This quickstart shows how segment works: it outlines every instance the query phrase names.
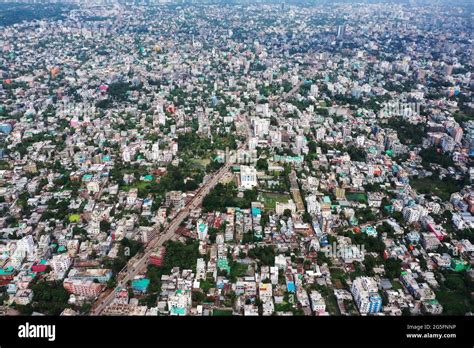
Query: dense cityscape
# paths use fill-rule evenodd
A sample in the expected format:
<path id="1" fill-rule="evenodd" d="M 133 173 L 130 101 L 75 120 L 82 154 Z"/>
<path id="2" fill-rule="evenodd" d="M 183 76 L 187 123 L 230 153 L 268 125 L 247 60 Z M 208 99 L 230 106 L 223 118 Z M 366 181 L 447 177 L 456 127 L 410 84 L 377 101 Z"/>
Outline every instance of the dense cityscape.
<path id="1" fill-rule="evenodd" d="M 60 3 L 0 3 L 0 311 L 1 315 L 226 316 L 367 316 L 470 315 L 474 312 L 474 149 L 472 4 L 465 2 L 328 2 L 230 3 L 67 1 Z"/>

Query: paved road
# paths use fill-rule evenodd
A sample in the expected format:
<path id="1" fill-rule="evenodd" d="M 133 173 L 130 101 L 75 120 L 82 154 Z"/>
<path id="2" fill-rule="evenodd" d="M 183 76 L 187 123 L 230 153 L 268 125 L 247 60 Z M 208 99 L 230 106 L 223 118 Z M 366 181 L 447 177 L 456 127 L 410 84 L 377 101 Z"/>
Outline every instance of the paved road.
<path id="1" fill-rule="evenodd" d="M 126 287 L 128 281 L 133 280 L 136 275 L 142 273 L 146 270 L 148 259 L 151 253 L 159 246 L 163 245 L 166 241 L 179 238 L 176 232 L 180 225 L 187 217 L 191 211 L 201 205 L 203 199 L 215 185 L 229 174 L 229 170 L 233 163 L 227 163 L 217 171 L 208 182 L 201 187 L 196 194 L 175 217 L 165 230 L 149 243 L 143 253 L 135 256 L 129 260 L 127 264 L 117 276 L 117 283 L 116 290 Z M 97 301 L 94 308 L 91 311 L 91 315 L 98 315 L 115 299 L 115 290 L 109 293 L 101 296 Z M 242 144 L 240 148 L 245 148 L 248 144 L 248 137 L 247 141 Z M 246 115 L 244 116 L 245 123 L 247 121 Z M 158 223 L 155 228 L 159 228 Z"/>
<path id="2" fill-rule="evenodd" d="M 306 211 L 304 204 L 300 191 L 299 186 L 297 180 L 297 176 L 295 170 L 293 169 L 289 175 L 290 183 L 291 188 L 290 189 L 291 192 L 297 208 L 297 211 L 302 212 Z"/>
<path id="3" fill-rule="evenodd" d="M 291 90 L 284 94 L 283 94 L 282 98 L 279 98 L 275 100 L 271 100 L 269 103 L 270 107 L 274 105 L 272 104 L 279 103 L 286 100 L 291 96 L 297 92 L 298 92 L 300 88 L 304 83 L 304 81 L 299 81 Z"/>

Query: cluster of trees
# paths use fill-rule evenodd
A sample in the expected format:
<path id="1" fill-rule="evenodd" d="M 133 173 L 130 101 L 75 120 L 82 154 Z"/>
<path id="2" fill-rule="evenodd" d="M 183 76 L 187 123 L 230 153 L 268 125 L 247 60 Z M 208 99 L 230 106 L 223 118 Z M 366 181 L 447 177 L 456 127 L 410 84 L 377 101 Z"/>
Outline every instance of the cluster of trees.
<path id="1" fill-rule="evenodd" d="M 256 163 L 256 169 L 262 171 L 267 171 L 268 169 L 268 162 L 267 160 L 263 158 L 259 158 Z"/>
<path id="2" fill-rule="evenodd" d="M 385 245 L 381 238 L 382 237 L 375 237 L 369 236 L 364 233 L 358 233 L 346 232 L 344 236 L 351 238 L 352 244 L 360 245 L 364 245 L 366 252 L 375 252 L 381 255 L 385 249 Z"/>
<path id="3" fill-rule="evenodd" d="M 380 184 L 374 183 L 368 183 L 364 185 L 364 190 L 367 192 L 381 192 L 382 190 L 380 186 Z"/>
<path id="4" fill-rule="evenodd" d="M 364 208 L 366 209 L 361 209 L 357 211 L 357 218 L 359 221 L 359 223 L 371 222 L 377 220 L 377 218 L 373 211 L 369 208 Z"/>
<path id="5" fill-rule="evenodd" d="M 243 264 L 230 260 L 229 265 L 230 269 L 230 273 L 228 274 L 229 280 L 233 283 L 237 282 L 237 277 L 242 277 L 246 274 L 248 267 L 246 264 Z"/>
<path id="6" fill-rule="evenodd" d="M 332 261 L 324 252 L 320 251 L 318 251 L 317 254 L 317 264 L 320 265 L 327 264 L 328 266 L 332 266 Z"/>
<path id="7" fill-rule="evenodd" d="M 192 191 L 197 189 L 204 176 L 203 170 L 196 168 L 192 168 L 188 162 L 183 162 L 178 166 L 168 165 L 166 174 L 162 176 L 159 183 L 153 180 L 149 182 L 139 181 L 139 178 L 143 175 L 147 174 L 147 169 L 140 167 L 132 167 L 124 168 L 117 164 L 111 171 L 110 176 L 119 183 L 122 189 L 126 190 L 134 187 L 138 188 L 138 196 L 141 198 L 145 198 L 151 195 L 157 201 L 163 198 L 167 191 L 177 190 L 186 192 L 187 191 Z M 127 186 L 123 180 L 124 173 L 134 174 L 136 181 Z"/>
<path id="8" fill-rule="evenodd" d="M 16 309 L 23 315 L 30 315 L 35 311 L 47 315 L 58 316 L 68 306 L 67 302 L 69 298 L 69 294 L 64 288 L 61 281 L 51 282 L 41 280 L 34 283 L 31 287 L 33 291 L 33 299 L 32 303 L 25 306 L 20 305 L 16 305 Z"/>
<path id="9" fill-rule="evenodd" d="M 228 207 L 250 208 L 251 202 L 257 200 L 258 195 L 258 191 L 256 189 L 250 190 L 245 190 L 243 198 L 237 198 L 237 193 L 238 191 L 234 183 L 230 183 L 226 185 L 219 183 L 214 188 L 203 200 L 202 206 L 205 212 L 216 211 L 224 211 Z"/>
<path id="10" fill-rule="evenodd" d="M 216 171 L 220 169 L 224 164 L 215 160 L 211 159 L 211 160 L 207 166 L 206 167 L 206 171 L 207 173 L 211 173 Z"/>
<path id="11" fill-rule="evenodd" d="M 384 261 L 384 266 L 385 274 L 387 278 L 392 279 L 400 277 L 401 269 L 401 265 L 402 261 L 399 259 L 392 258 L 388 258 L 388 259 Z"/>
<path id="12" fill-rule="evenodd" d="M 177 140 L 180 151 L 184 153 L 189 153 L 196 157 L 205 157 L 210 155 L 210 153 L 218 149 L 225 150 L 226 148 L 233 149 L 237 149 L 236 137 L 232 134 L 220 133 L 214 132 L 212 135 L 212 141 L 210 138 L 201 136 L 195 132 L 188 132 L 179 135 Z"/>
<path id="13" fill-rule="evenodd" d="M 377 231 L 380 233 L 388 233 L 386 234 L 390 237 L 393 237 L 394 235 L 395 230 L 394 229 L 390 224 L 385 221 L 382 224 L 377 226 Z"/>
<path id="14" fill-rule="evenodd" d="M 307 99 L 298 100 L 295 98 L 293 98 L 288 102 L 294 105 L 296 107 L 302 112 L 307 109 L 310 105 L 314 105 Z"/>
<path id="15" fill-rule="evenodd" d="M 241 243 L 244 244 L 251 244 L 257 242 L 258 242 L 258 240 L 255 236 L 254 232 L 253 231 L 249 231 L 249 232 L 243 234 L 242 240 Z"/>
<path id="16" fill-rule="evenodd" d="M 418 153 L 422 159 L 422 165 L 429 169 L 432 163 L 438 164 L 445 168 L 455 166 L 451 156 L 442 153 L 440 149 L 431 148 L 423 149 Z"/>
<path id="17" fill-rule="evenodd" d="M 403 82 L 395 82 L 388 80 L 385 84 L 384 88 L 389 91 L 394 91 L 400 93 L 407 92 L 411 92 L 411 90 L 415 88 L 415 84 L 414 82 L 409 80 Z"/>
<path id="18" fill-rule="evenodd" d="M 402 144 L 407 145 L 411 144 L 414 145 L 418 145 L 422 143 L 423 138 L 425 131 L 425 126 L 422 124 L 414 125 L 404 119 L 400 117 L 393 117 L 388 120 L 387 127 L 396 130 L 399 139 Z"/>
<path id="19" fill-rule="evenodd" d="M 466 239 L 467 239 L 472 243 L 474 243 L 474 230 L 472 229 L 463 229 L 465 230 L 460 230 L 456 231 L 456 235 L 459 240 Z"/>
<path id="20" fill-rule="evenodd" d="M 107 220 L 101 220 L 99 224 L 100 230 L 101 232 L 105 232 L 107 233 L 109 232 L 111 227 L 111 223 Z"/>
<path id="21" fill-rule="evenodd" d="M 274 83 L 268 85 L 267 86 L 263 85 L 258 86 L 259 90 L 259 94 L 267 98 L 271 95 L 274 95 L 278 93 L 280 89 L 280 86 Z"/>
<path id="22" fill-rule="evenodd" d="M 466 312 L 474 312 L 474 299 L 470 295 L 474 284 L 469 278 L 467 272 L 453 273 L 448 271 L 444 271 L 443 274 L 445 281 L 440 281 L 440 287 L 438 291 L 436 291 L 436 297 L 443 307 L 445 315 L 465 315 Z"/>
<path id="23" fill-rule="evenodd" d="M 8 301 L 9 297 L 9 295 L 6 291 L 6 286 L 2 286 L 0 292 L 0 306 L 4 304 L 5 301 Z"/>
<path id="24" fill-rule="evenodd" d="M 469 109 L 464 112 L 461 111 L 457 112 L 454 113 L 453 116 L 456 121 L 457 122 L 461 124 L 463 123 L 471 120 L 474 119 L 474 113 L 473 109 Z"/>
<path id="25" fill-rule="evenodd" d="M 411 178 L 410 183 L 411 187 L 419 193 L 424 194 L 436 195 L 445 201 L 449 200 L 452 193 L 458 192 L 463 187 L 463 183 L 454 179 L 449 177 L 445 177 L 441 180 L 438 175 L 433 175 L 429 177 L 419 178 Z"/>
<path id="26" fill-rule="evenodd" d="M 77 7 L 76 5 L 68 4 L 34 4 L 30 3 L 26 4 L 4 3 L 0 5 L 0 26 L 10 26 L 25 21 L 29 22 L 35 20 L 45 19 L 54 20 L 63 19 L 66 12 Z"/>
<path id="27" fill-rule="evenodd" d="M 374 275 L 374 267 L 377 265 L 384 264 L 385 275 L 387 278 L 392 279 L 399 278 L 401 273 L 401 267 L 402 261 L 398 259 L 393 258 L 389 258 L 385 260 L 380 256 L 376 257 L 371 255 L 366 255 L 364 259 L 363 264 L 365 268 L 364 275 L 370 276 Z"/>
<path id="28" fill-rule="evenodd" d="M 180 106 L 185 104 L 185 101 L 188 96 L 188 94 L 183 88 L 177 87 L 175 86 L 170 92 L 170 93 L 167 99 L 176 103 L 177 106 Z"/>
<path id="29" fill-rule="evenodd" d="M 266 246 L 262 247 L 256 246 L 258 247 L 253 248 L 248 251 L 248 255 L 249 257 L 257 259 L 260 266 L 274 266 L 275 258 L 275 252 L 272 246 Z"/>
<path id="30" fill-rule="evenodd" d="M 202 181 L 204 174 L 199 170 L 192 170 L 184 163 L 179 166 L 168 166 L 168 171 L 165 176 L 161 178 L 159 186 L 160 186 L 161 190 L 168 191 L 172 190 L 187 191 L 191 191 L 195 190 L 199 187 L 199 183 Z"/>
<path id="31" fill-rule="evenodd" d="M 114 99 L 116 100 L 123 101 L 127 100 L 128 96 L 128 93 L 131 87 L 129 83 L 125 82 L 114 82 L 116 83 L 111 83 L 108 87 L 107 93 Z"/>
<path id="32" fill-rule="evenodd" d="M 168 241 L 166 244 L 166 252 L 165 259 L 163 264 L 163 268 L 169 273 L 173 267 L 178 267 L 181 269 L 195 269 L 196 260 L 199 256 L 198 248 L 199 242 L 197 241 L 189 240 L 184 243 L 172 241 Z"/>
<path id="33" fill-rule="evenodd" d="M 49 140 L 51 140 L 51 136 L 47 133 L 43 132 L 41 133 L 33 134 L 32 136 L 28 137 L 25 138 L 12 149 L 12 152 L 18 152 L 22 156 L 26 155 L 28 151 L 27 150 L 30 146 L 37 142 Z"/>
<path id="34" fill-rule="evenodd" d="M 51 219 L 56 219 L 65 221 L 66 223 L 68 222 L 67 217 L 72 213 L 76 212 L 69 209 L 70 200 L 58 200 L 54 198 L 48 201 L 47 210 L 42 214 L 41 220 L 44 221 Z"/>
<path id="35" fill-rule="evenodd" d="M 363 149 L 355 147 L 356 146 L 349 146 L 346 150 L 349 155 L 352 161 L 365 162 L 367 157 L 367 154 Z"/>
<path id="36" fill-rule="evenodd" d="M 371 255 L 365 255 L 364 259 L 363 264 L 365 268 L 365 274 L 368 276 L 372 276 L 374 273 L 373 268 L 379 263 L 376 257 L 375 257 Z"/>
<path id="37" fill-rule="evenodd" d="M 161 289 L 161 276 L 164 274 L 170 274 L 172 267 L 179 267 L 181 270 L 186 269 L 195 269 L 196 260 L 199 256 L 198 246 L 200 242 L 189 240 L 184 244 L 180 242 L 170 241 L 166 242 L 166 252 L 162 266 L 149 265 L 147 269 L 147 276 L 150 280 L 150 284 L 148 290 L 150 294 L 158 293 Z M 153 301 L 152 297 L 149 301 Z"/>
<path id="38" fill-rule="evenodd" d="M 352 145 L 345 148 L 340 144 L 331 145 L 321 141 L 317 143 L 313 141 L 309 141 L 309 147 L 311 152 L 316 151 L 316 147 L 320 147 L 323 153 L 327 153 L 329 150 L 333 150 L 343 152 L 347 152 L 353 161 L 358 161 L 362 162 L 366 161 L 367 155 L 366 151 L 362 148 L 358 148 Z"/>
<path id="39" fill-rule="evenodd" d="M 381 103 L 388 98 L 384 96 L 373 97 L 366 99 L 361 98 L 357 98 L 350 96 L 346 96 L 341 94 L 337 94 L 333 98 L 343 104 L 349 104 L 351 108 L 355 110 L 358 107 L 362 107 L 371 110 L 378 111 L 382 108 Z"/>
<path id="40" fill-rule="evenodd" d="M 111 268 L 114 276 L 126 265 L 127 261 L 138 253 L 143 251 L 143 245 L 140 241 L 131 240 L 127 238 L 123 238 L 120 242 L 119 252 L 117 258 L 113 259 L 106 259 L 104 263 L 105 266 Z"/>
<path id="41" fill-rule="evenodd" d="M 210 151 L 215 149 L 212 143 L 210 138 L 204 137 L 199 136 L 196 132 L 187 132 L 179 135 L 177 140 L 180 151 L 184 153 L 188 152 L 192 152 L 196 156 L 202 156 L 206 155 Z"/>

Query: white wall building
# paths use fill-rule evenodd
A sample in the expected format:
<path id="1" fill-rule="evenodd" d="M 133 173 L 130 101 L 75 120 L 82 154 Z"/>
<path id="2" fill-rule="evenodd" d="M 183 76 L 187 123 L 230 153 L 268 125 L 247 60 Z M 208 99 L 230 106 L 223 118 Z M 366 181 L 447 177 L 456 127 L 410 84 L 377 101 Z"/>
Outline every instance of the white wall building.
<path id="1" fill-rule="evenodd" d="M 240 188 L 247 189 L 252 189 L 252 188 L 257 186 L 258 182 L 257 181 L 257 172 L 255 168 L 254 167 L 246 166 L 240 166 Z"/>
<path id="2" fill-rule="evenodd" d="M 56 255 L 51 259 L 50 264 L 52 269 L 58 276 L 58 278 L 63 278 L 64 275 L 67 271 L 71 265 L 71 258 L 66 254 L 58 254 L 60 255 Z"/>

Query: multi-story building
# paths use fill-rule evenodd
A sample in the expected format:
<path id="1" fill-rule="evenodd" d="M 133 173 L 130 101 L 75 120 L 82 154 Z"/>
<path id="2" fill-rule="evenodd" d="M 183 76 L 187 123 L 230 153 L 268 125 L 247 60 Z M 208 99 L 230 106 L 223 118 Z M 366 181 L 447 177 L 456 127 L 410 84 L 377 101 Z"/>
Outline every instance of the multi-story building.
<path id="1" fill-rule="evenodd" d="M 369 277 L 359 277 L 354 280 L 351 288 L 351 292 L 353 296 L 358 308 L 361 313 L 377 313 L 381 311 L 382 307 L 382 300 L 378 292 L 378 287 L 376 282 L 373 278 Z"/>
<path id="2" fill-rule="evenodd" d="M 152 264 L 158 266 L 162 265 L 166 252 L 166 248 L 163 246 L 159 246 L 156 251 L 152 252 L 149 257 L 149 264 Z"/>
<path id="3" fill-rule="evenodd" d="M 168 301 L 168 306 L 170 315 L 175 316 L 183 316 L 187 315 L 190 309 L 192 301 L 191 296 L 191 291 L 185 290 L 177 289 L 174 294 L 169 296 Z"/>
<path id="4" fill-rule="evenodd" d="M 277 202 L 276 205 L 275 210 L 278 215 L 284 215 L 282 214 L 286 211 L 284 210 L 290 210 L 293 214 L 296 213 L 296 204 L 292 201 L 294 200 L 290 200 L 286 203 L 281 202 Z"/>
<path id="5" fill-rule="evenodd" d="M 31 289 L 20 289 L 22 290 L 18 290 L 14 297 L 13 301 L 17 304 L 22 305 L 28 305 L 33 299 L 33 290 Z"/>
<path id="6" fill-rule="evenodd" d="M 34 241 L 32 235 L 28 235 L 20 239 L 17 243 L 17 248 L 16 248 L 15 252 L 23 254 L 24 256 L 32 254 L 34 250 Z"/>
<path id="7" fill-rule="evenodd" d="M 65 279 L 63 283 L 64 288 L 69 292 L 75 295 L 87 297 L 92 298 L 97 297 L 102 291 L 105 285 L 98 283 L 96 283 L 90 280 L 78 279 Z"/>
<path id="8" fill-rule="evenodd" d="M 429 314 L 434 315 L 438 315 L 442 314 L 443 310 L 443 308 L 441 304 L 435 299 L 431 300 L 425 301 L 422 302 L 422 308 L 423 312 Z"/>
<path id="9" fill-rule="evenodd" d="M 72 261 L 70 257 L 66 254 L 58 254 L 60 255 L 56 255 L 51 259 L 50 264 L 53 271 L 61 278 L 63 277 L 63 276 L 67 271 L 71 265 Z"/>
<path id="10" fill-rule="evenodd" d="M 440 241 L 434 234 L 430 233 L 422 233 L 421 236 L 421 243 L 423 247 L 427 250 L 433 250 L 437 248 L 441 243 Z"/>
<path id="11" fill-rule="evenodd" d="M 252 188 L 257 186 L 258 185 L 257 178 L 257 172 L 255 168 L 254 167 L 246 166 L 242 166 L 244 165 L 240 166 L 240 188 L 245 189 L 252 189 Z"/>
<path id="12" fill-rule="evenodd" d="M 158 230 L 156 227 L 152 226 L 140 226 L 140 230 L 142 242 L 146 244 L 147 243 L 148 243 L 155 238 L 158 234 Z"/>
<path id="13" fill-rule="evenodd" d="M 177 210 L 179 210 L 183 208 L 185 203 L 183 197 L 183 193 L 180 191 L 170 191 L 166 193 L 166 198 L 165 203 L 167 207 L 172 206 Z"/>
<path id="14" fill-rule="evenodd" d="M 203 241 L 207 239 L 206 238 L 208 233 L 208 224 L 201 219 L 197 221 L 197 233 L 199 240 Z"/>
<path id="15" fill-rule="evenodd" d="M 268 119 L 258 118 L 254 118 L 253 121 L 253 127 L 254 135 L 261 138 L 269 133 L 270 120 Z"/>
<path id="16" fill-rule="evenodd" d="M 315 315 L 320 315 L 326 312 L 326 305 L 324 300 L 321 294 L 317 291 L 314 290 L 310 292 L 311 307 Z"/>
<path id="17" fill-rule="evenodd" d="M 82 270 L 82 269 L 73 268 L 68 275 L 69 279 L 74 279 L 89 280 L 93 281 L 95 280 L 101 283 L 106 283 L 112 277 L 112 273 L 110 269 L 96 269 L 94 268 Z"/>

